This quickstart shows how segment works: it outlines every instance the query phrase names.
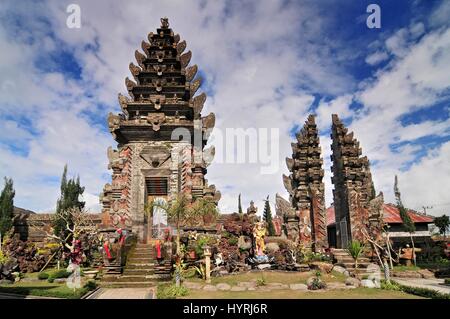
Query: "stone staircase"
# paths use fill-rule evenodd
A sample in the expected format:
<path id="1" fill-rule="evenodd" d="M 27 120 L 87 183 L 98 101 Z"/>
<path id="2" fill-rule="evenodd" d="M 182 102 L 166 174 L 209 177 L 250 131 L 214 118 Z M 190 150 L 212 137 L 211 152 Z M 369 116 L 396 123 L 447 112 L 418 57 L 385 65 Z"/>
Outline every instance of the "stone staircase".
<path id="1" fill-rule="evenodd" d="M 138 243 L 130 253 L 122 274 L 117 275 L 104 275 L 101 282 L 101 286 L 106 287 L 148 287 L 155 286 L 160 281 L 167 281 L 171 279 L 171 262 L 166 260 L 159 264 L 155 257 L 156 252 L 153 244 L 146 244 Z"/>
<path id="2" fill-rule="evenodd" d="M 332 249 L 332 253 L 335 264 L 343 267 L 351 273 L 355 274 L 359 278 L 370 275 L 372 273 L 367 272 L 367 266 L 372 263 L 368 257 L 362 257 L 358 258 L 358 267 L 359 268 L 355 269 L 355 261 L 351 255 L 344 249 Z"/>

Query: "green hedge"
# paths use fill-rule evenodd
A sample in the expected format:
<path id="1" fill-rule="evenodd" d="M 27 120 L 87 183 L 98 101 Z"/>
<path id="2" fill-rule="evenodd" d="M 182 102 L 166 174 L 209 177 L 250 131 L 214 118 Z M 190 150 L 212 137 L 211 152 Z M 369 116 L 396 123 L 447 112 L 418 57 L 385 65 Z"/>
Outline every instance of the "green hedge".
<path id="1" fill-rule="evenodd" d="M 450 294 L 441 293 L 431 289 L 425 288 L 413 287 L 402 285 L 396 282 L 391 280 L 391 284 L 387 284 L 384 280 L 381 285 L 381 289 L 400 291 L 410 294 L 415 295 L 426 298 L 435 299 L 450 299 Z"/>
<path id="2" fill-rule="evenodd" d="M 39 273 L 37 277 L 39 278 L 37 279 L 44 280 L 45 280 L 49 278 L 49 274 L 47 273 L 42 272 L 40 273 Z"/>

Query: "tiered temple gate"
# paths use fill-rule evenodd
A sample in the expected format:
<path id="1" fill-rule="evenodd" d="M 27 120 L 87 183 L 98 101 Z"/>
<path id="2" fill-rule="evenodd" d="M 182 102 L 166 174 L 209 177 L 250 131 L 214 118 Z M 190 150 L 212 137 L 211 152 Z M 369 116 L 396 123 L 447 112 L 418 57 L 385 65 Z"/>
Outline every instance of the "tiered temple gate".
<path id="1" fill-rule="evenodd" d="M 204 177 L 214 154 L 214 148 L 204 149 L 209 135 L 214 126 L 216 116 L 212 113 L 202 117 L 201 113 L 206 97 L 205 93 L 195 96 L 201 84 L 201 78 L 195 78 L 198 69 L 196 65 L 188 66 L 191 58 L 191 51 L 185 53 L 186 41 L 180 41 L 180 36 L 172 31 L 167 18 L 163 18 L 156 33 L 151 32 L 148 36 L 148 42 L 142 41 L 142 53 L 136 50 L 135 55 L 137 65 L 130 63 L 129 68 L 134 80 L 126 78 L 125 82 L 130 98 L 119 94 L 119 103 L 123 112 L 117 115 L 109 114 L 108 123 L 111 134 L 118 143 L 118 150 L 108 149 L 109 167 L 113 171 L 111 184 L 106 184 L 101 199 L 104 221 L 115 227 L 127 228 L 136 233 L 142 242 L 151 237 L 151 229 L 144 206 L 156 198 L 161 198 L 171 202 L 181 191 L 193 200 L 204 197 L 219 201 L 220 193 L 216 191 L 214 185 L 208 186 L 207 181 Z"/>
<path id="2" fill-rule="evenodd" d="M 323 180 L 324 172 L 322 168 L 323 162 L 321 155 L 321 149 L 319 143 L 319 138 L 314 116 L 310 114 L 302 130 L 296 134 L 297 142 L 292 144 L 292 149 L 293 153 L 292 158 L 286 158 L 288 168 L 291 173 L 289 177 L 283 175 L 283 181 L 286 188 L 290 195 L 290 200 L 296 212 L 295 214 L 286 213 L 284 217 L 287 236 L 294 241 L 298 241 L 307 248 L 311 248 L 319 252 L 328 246 L 327 239 L 327 235 L 326 214 L 324 196 L 324 187 Z M 276 199 L 281 204 L 280 199 Z"/>
<path id="3" fill-rule="evenodd" d="M 373 196 L 373 186 L 368 157 L 361 157 L 362 152 L 358 142 L 353 136 L 353 132 L 349 133 L 336 114 L 332 114 L 332 131 L 331 135 L 332 141 L 332 152 L 331 159 L 333 163 L 332 170 L 333 174 L 332 181 L 334 185 L 333 195 L 335 211 L 337 244 L 338 248 L 346 248 L 349 241 L 354 240 L 365 241 L 365 230 L 369 231 L 369 214 L 373 220 L 373 227 L 375 234 L 380 227 L 378 220 L 375 215 L 379 213 L 379 208 L 371 207 L 370 202 Z"/>

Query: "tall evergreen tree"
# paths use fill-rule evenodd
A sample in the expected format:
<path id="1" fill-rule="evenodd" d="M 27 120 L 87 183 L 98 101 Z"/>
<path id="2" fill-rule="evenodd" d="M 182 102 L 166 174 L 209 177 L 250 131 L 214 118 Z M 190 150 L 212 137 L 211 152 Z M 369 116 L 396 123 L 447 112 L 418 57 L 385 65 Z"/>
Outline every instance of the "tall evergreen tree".
<path id="1" fill-rule="evenodd" d="M 442 216 L 434 218 L 434 222 L 435 226 L 439 229 L 439 233 L 443 235 L 444 235 L 445 238 L 448 231 L 450 228 L 450 220 L 449 216 L 445 215 L 442 215 Z"/>
<path id="2" fill-rule="evenodd" d="M 375 187 L 373 181 L 372 181 L 371 185 L 370 200 L 372 200 L 376 198 L 376 192 Z"/>
<path id="3" fill-rule="evenodd" d="M 65 216 L 64 214 L 69 208 L 73 208 L 75 207 L 81 210 L 85 207 L 85 202 L 79 200 L 80 196 L 84 193 L 84 187 L 80 186 L 80 180 L 79 176 L 75 179 L 67 179 L 67 165 L 65 165 L 61 181 L 61 193 L 60 197 L 57 202 L 56 212 L 60 216 Z M 58 236 L 67 236 L 66 226 L 66 222 L 62 218 L 58 218 L 54 220 L 53 226 L 55 234 Z"/>
<path id="4" fill-rule="evenodd" d="M 5 184 L 0 196 L 0 234 L 1 234 L 0 238 L 11 229 L 13 225 L 14 199 L 15 193 L 13 185 L 13 179 L 4 177 Z"/>
<path id="5" fill-rule="evenodd" d="M 241 194 L 239 194 L 238 199 L 238 212 L 241 216 L 243 214 L 241 200 Z"/>
<path id="6" fill-rule="evenodd" d="M 269 236 L 273 236 L 275 235 L 275 231 L 272 219 L 271 209 L 269 201 L 269 197 L 268 195 L 266 201 L 265 199 L 265 204 L 264 208 L 263 217 L 264 221 L 267 223 L 268 227 L 268 234 Z"/>

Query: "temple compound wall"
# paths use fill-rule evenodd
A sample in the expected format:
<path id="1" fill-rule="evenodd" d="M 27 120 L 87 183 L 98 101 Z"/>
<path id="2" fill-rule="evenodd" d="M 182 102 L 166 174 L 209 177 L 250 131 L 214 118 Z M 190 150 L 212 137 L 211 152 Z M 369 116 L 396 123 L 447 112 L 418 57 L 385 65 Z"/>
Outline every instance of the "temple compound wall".
<path id="1" fill-rule="evenodd" d="M 215 123 L 214 113 L 205 116 L 201 114 L 206 98 L 206 93 L 195 95 L 201 84 L 201 78 L 195 77 L 198 69 L 196 65 L 188 66 L 192 55 L 190 51 L 183 53 L 186 47 L 186 42 L 180 40 L 180 36 L 170 29 L 168 19 L 163 18 L 157 32 L 148 34 L 148 42 L 142 41 L 142 53 L 136 49 L 135 56 L 138 66 L 131 62 L 129 66 L 133 79 L 126 78 L 125 82 L 129 97 L 119 94 L 119 102 L 122 111 L 119 115 L 109 114 L 108 123 L 111 134 L 118 144 L 116 151 L 111 146 L 108 150 L 109 167 L 112 171 L 112 182 L 105 185 L 101 200 L 104 219 L 111 227 L 128 229 L 137 234 L 140 240 L 145 240 L 149 222 L 146 206 L 157 198 L 171 203 L 181 192 L 193 201 L 199 198 L 208 198 L 217 202 L 220 198 L 220 194 L 213 185 L 208 185 L 205 175 L 214 155 L 214 148 L 205 148 L 208 138 Z"/>

